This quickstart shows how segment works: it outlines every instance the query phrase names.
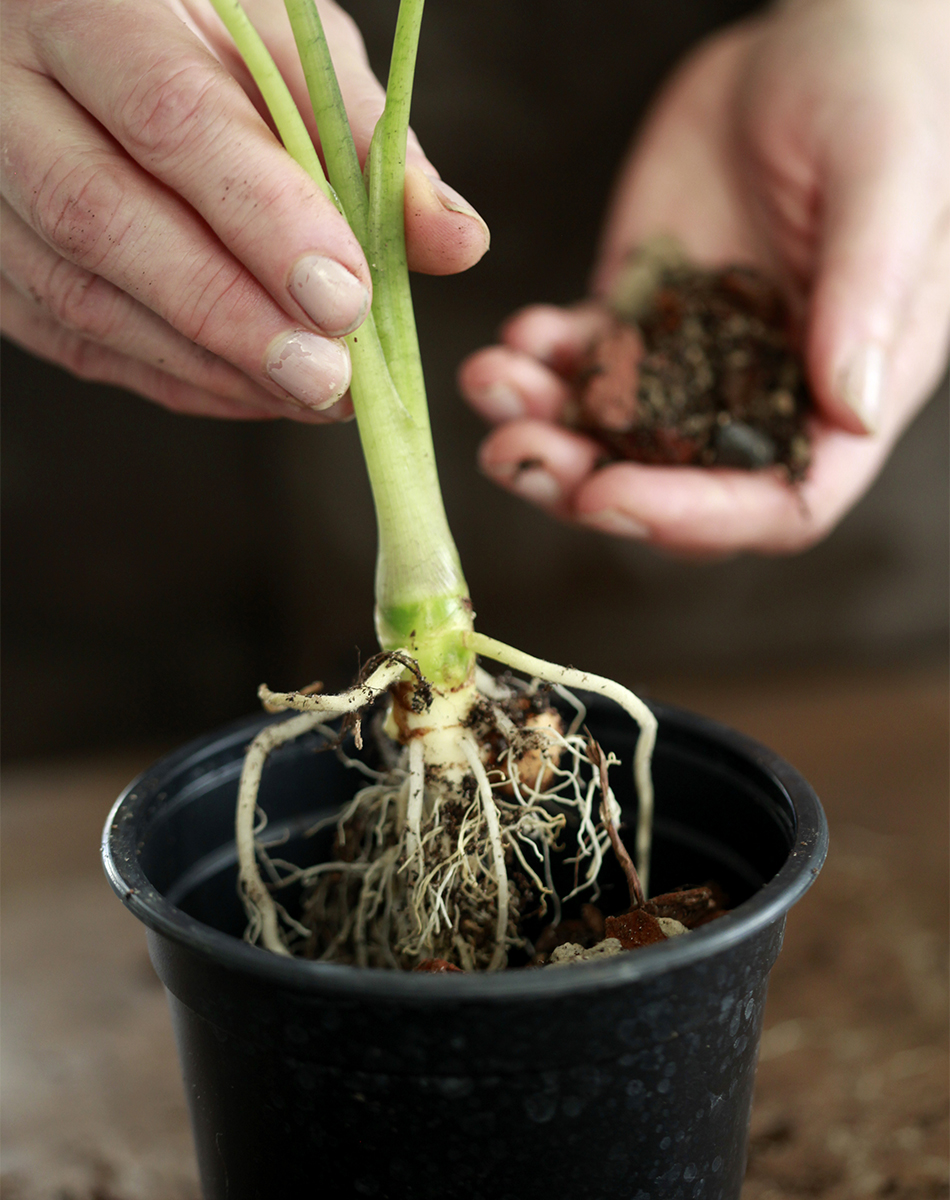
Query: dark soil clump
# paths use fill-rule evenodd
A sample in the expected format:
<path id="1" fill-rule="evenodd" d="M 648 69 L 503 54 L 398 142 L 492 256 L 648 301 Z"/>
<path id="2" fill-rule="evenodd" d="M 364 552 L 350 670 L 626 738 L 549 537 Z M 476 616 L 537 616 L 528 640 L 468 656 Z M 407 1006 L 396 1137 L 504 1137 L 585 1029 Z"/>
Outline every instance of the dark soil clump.
<path id="1" fill-rule="evenodd" d="M 578 427 L 595 436 L 613 457 L 655 464 L 716 466 L 749 469 L 779 467 L 791 482 L 804 478 L 811 457 L 805 421 L 813 406 L 794 341 L 790 313 L 778 288 L 763 273 L 743 265 L 708 271 L 686 262 L 678 248 L 664 239 L 646 245 L 633 259 L 616 295 L 612 323 L 592 347 L 580 381 Z"/>

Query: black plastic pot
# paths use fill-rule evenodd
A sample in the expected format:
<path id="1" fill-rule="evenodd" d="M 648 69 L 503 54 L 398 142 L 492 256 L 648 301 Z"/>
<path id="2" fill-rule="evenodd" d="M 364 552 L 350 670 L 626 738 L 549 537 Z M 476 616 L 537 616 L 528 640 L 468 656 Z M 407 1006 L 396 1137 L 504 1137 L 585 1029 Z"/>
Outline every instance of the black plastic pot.
<path id="1" fill-rule="evenodd" d="M 826 854 L 827 830 L 818 800 L 806 782 L 776 754 L 706 719 L 659 707 L 660 731 L 653 770 L 658 792 L 652 892 L 716 878 L 738 904 L 734 912 L 675 940 L 596 963 L 480 975 L 396 973 L 283 959 L 242 942 L 232 828 L 235 794 L 244 746 L 266 720 L 254 720 L 202 739 L 167 757 L 133 783 L 118 801 L 105 828 L 103 854 L 110 883 L 146 927 L 152 960 L 167 989 L 190 1107 L 204 1193 L 208 1200 L 377 1197 L 398 1200 L 659 1200 L 739 1197 L 756 1059 L 769 971 L 781 946 L 787 910 L 812 883 Z M 314 862 L 327 848 L 300 834 L 360 786 L 315 735 L 280 749 L 266 769 L 261 796 L 271 832 L 287 831 L 283 858 Z M 599 741 L 629 762 L 634 727 L 622 714 L 594 701 L 588 721 Z M 611 782 L 630 817 L 636 802 L 617 767 Z"/>

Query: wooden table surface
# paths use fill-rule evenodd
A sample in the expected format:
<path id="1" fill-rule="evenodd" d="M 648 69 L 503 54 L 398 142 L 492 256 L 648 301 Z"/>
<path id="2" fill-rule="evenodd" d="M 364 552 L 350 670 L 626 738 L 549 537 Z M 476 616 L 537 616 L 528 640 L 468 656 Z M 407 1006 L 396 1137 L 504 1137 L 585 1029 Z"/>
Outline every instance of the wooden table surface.
<path id="1" fill-rule="evenodd" d="M 833 848 L 819 881 L 789 918 L 785 947 L 773 973 L 756 1091 L 749 1169 L 743 1200 L 885 1196 L 917 1200 L 948 1195 L 947 951 L 948 931 L 948 697 L 946 671 L 914 670 L 829 675 L 816 673 L 725 684 L 669 681 L 653 689 L 658 698 L 686 705 L 735 726 L 779 750 L 811 780 L 826 806 Z M 2 1199 L 7 1200 L 196 1200 L 199 1193 L 164 995 L 147 958 L 142 930 L 114 898 L 99 869 L 97 840 L 114 795 L 157 754 L 140 754 L 10 767 L 4 774 L 3 835 Z"/>

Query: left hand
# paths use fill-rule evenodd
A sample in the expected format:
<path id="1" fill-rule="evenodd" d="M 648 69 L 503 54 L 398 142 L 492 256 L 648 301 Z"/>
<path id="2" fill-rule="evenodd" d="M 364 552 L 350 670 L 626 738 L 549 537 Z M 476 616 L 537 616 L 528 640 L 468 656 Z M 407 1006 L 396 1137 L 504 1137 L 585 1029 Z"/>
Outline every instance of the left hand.
<path id="1" fill-rule="evenodd" d="M 496 481 L 562 518 L 687 553 L 715 555 L 743 550 L 778 553 L 801 550 L 827 534 L 873 481 L 900 434 L 935 385 L 945 356 L 950 314 L 950 12 L 940 0 L 792 0 L 760 19 L 733 27 L 697 48 L 663 90 L 619 177 L 592 283 L 594 298 L 606 296 L 628 250 L 657 232 L 674 233 L 699 263 L 756 263 L 782 282 L 804 329 L 806 367 L 818 410 L 813 427 L 813 464 L 803 484 L 793 489 L 776 473 L 614 463 L 599 469 L 596 443 L 558 424 L 577 364 L 605 312 L 596 302 L 568 310 L 537 306 L 515 315 L 503 328 L 501 345 L 478 351 L 463 364 L 459 382 L 464 395 L 496 428 L 481 447 L 481 466 Z"/>
<path id="2" fill-rule="evenodd" d="M 0 294 L 3 332 L 27 350 L 84 378 L 120 385 L 181 413 L 242 419 L 288 417 L 313 423 L 351 416 L 349 351 L 342 338 L 361 324 L 371 301 L 371 276 L 362 248 L 340 212 L 280 144 L 259 108 L 260 96 L 209 0 L 1 0 L 4 32 L 0 89 L 5 120 L 0 161 Z M 445 184 L 410 132 L 405 193 L 407 255 L 412 269 L 440 275 L 460 271 L 477 262 L 488 246 L 488 229 L 472 207 Z M 332 0 L 318 0 L 359 157 L 364 160 L 384 99 L 354 21 Z M 317 132 L 287 14 L 280 0 L 245 0 L 245 6 L 279 67 L 314 139 Z"/>

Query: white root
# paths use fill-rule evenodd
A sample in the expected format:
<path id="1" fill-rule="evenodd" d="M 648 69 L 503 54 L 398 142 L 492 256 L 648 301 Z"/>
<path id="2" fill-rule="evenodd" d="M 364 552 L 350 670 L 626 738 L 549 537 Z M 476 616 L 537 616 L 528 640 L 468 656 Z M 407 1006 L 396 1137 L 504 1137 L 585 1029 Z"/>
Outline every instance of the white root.
<path id="1" fill-rule="evenodd" d="M 253 739 L 246 753 L 239 785 L 235 822 L 235 833 L 239 867 L 239 887 L 249 918 L 248 941 L 260 940 L 265 948 L 281 955 L 291 954 L 280 931 L 279 911 L 258 867 L 255 821 L 260 780 L 265 762 L 273 750 L 322 724 L 346 713 L 359 711 L 386 691 L 406 670 L 406 661 L 389 656 L 365 682 L 340 695 L 312 696 L 296 693 L 274 693 L 262 685 L 258 695 L 271 711 L 295 709 L 301 714 L 282 723 L 268 726 Z"/>
<path id="2" fill-rule="evenodd" d="M 419 853 L 421 844 L 421 827 L 424 803 L 425 779 L 424 745 L 421 739 L 415 738 L 410 742 L 408 750 L 409 772 L 408 802 L 406 818 L 407 830 L 407 850 L 409 862 L 413 863 Z"/>
<path id="3" fill-rule="evenodd" d="M 603 775 L 591 757 L 587 737 L 537 725 L 520 728 L 509 718 L 499 724 L 515 739 L 490 771 L 482 761 L 483 750 L 474 731 L 457 727 L 453 738 L 454 751 L 461 760 L 458 771 L 433 773 L 428 762 L 428 741 L 422 735 L 409 743 L 402 753 L 405 766 L 393 772 L 389 784 L 366 787 L 346 806 L 337 824 L 338 844 L 348 846 L 347 860 L 296 872 L 294 881 L 315 885 L 305 902 L 305 921 L 316 932 L 313 948 L 322 960 L 384 966 L 414 967 L 423 958 L 451 958 L 466 970 L 497 970 L 505 965 L 509 948 L 527 945 L 516 926 L 526 897 L 509 879 L 508 850 L 524 872 L 524 883 L 534 888 L 539 916 L 553 903 L 555 922 L 560 916 L 560 904 L 552 877 L 551 851 L 559 843 L 569 815 L 576 814 L 577 851 L 568 862 L 577 864 L 573 895 L 588 890 L 597 899 L 597 871 L 609 845 L 609 833 L 596 825 Z M 426 741 L 426 784 L 418 833 L 410 833 L 408 816 L 413 741 Z M 527 754 L 539 755 L 541 765 L 535 770 L 536 756 L 526 779 L 518 770 Z M 516 683 L 506 693 L 509 702 L 530 689 Z M 496 735 L 501 733 L 494 703 L 489 707 Z M 620 813 L 608 788 L 608 812 Z M 543 877 L 530 866 L 529 857 L 536 859 Z"/>
<path id="4" fill-rule="evenodd" d="M 299 692 L 277 693 L 262 685 L 258 690 L 258 695 L 267 710 L 273 712 L 291 709 L 304 713 L 319 713 L 325 722 L 343 714 L 361 711 L 386 691 L 402 676 L 413 661 L 406 651 L 396 651 L 386 655 L 382 664 L 373 671 L 367 679 L 344 692 L 335 695 L 307 694 Z"/>
<path id="5" fill-rule="evenodd" d="M 488 970 L 497 970 L 504 966 L 507 960 L 507 934 L 509 907 L 508 879 L 505 864 L 505 855 L 497 811 L 488 776 L 481 761 L 478 748 L 471 734 L 467 734 L 462 740 L 462 747 L 478 787 L 478 793 L 488 830 L 489 843 L 491 848 L 497 892 L 497 911 L 495 931 L 495 948 L 488 966 Z"/>
<path id="6" fill-rule="evenodd" d="M 654 801 L 651 771 L 651 761 L 657 733 L 657 720 L 649 707 L 632 692 L 616 682 L 601 676 L 547 662 L 481 634 L 472 632 L 468 638 L 468 644 L 478 654 L 547 683 L 591 691 L 615 702 L 628 713 L 639 726 L 634 759 L 634 774 L 639 804 L 636 837 L 636 865 L 645 894 L 649 895 L 649 871 Z"/>

